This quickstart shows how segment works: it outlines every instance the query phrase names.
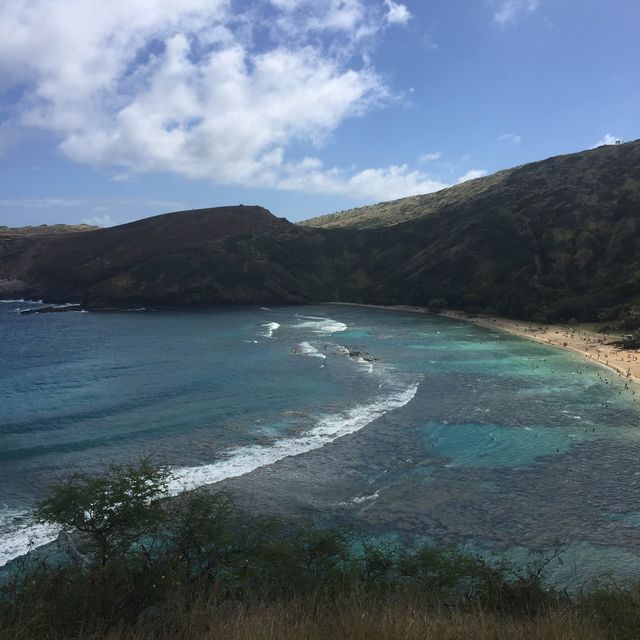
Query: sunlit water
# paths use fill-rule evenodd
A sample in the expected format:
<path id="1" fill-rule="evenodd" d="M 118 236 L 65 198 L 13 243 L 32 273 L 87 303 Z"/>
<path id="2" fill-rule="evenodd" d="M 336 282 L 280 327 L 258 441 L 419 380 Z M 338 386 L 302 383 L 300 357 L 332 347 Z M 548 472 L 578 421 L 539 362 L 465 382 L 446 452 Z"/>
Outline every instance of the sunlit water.
<path id="1" fill-rule="evenodd" d="M 54 479 L 71 470 L 96 472 L 111 462 L 131 462 L 148 455 L 175 468 L 173 492 L 211 482 L 234 493 L 241 504 L 253 510 L 314 518 L 326 523 L 355 525 L 365 533 L 410 543 L 429 539 L 525 561 L 528 551 L 564 543 L 564 564 L 556 570 L 559 580 L 576 583 L 609 569 L 626 576 L 640 575 L 640 413 L 633 394 L 618 376 L 566 352 L 459 322 L 425 315 L 336 305 L 184 311 L 18 315 L 28 303 L 0 302 L 0 564 L 56 534 L 27 524 L 29 508 Z"/>

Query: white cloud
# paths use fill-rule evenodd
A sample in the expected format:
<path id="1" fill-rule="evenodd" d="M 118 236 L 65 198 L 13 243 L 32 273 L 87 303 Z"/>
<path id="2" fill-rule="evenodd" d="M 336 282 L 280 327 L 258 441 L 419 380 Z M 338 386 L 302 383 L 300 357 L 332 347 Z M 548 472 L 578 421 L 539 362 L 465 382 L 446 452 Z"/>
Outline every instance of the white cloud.
<path id="1" fill-rule="evenodd" d="M 601 146 L 610 145 L 615 145 L 621 139 L 609 133 L 607 133 L 602 139 L 589 148 L 593 149 Z"/>
<path id="2" fill-rule="evenodd" d="M 496 7 L 493 17 L 494 22 L 502 26 L 516 23 L 519 19 L 528 15 L 536 11 L 540 4 L 539 0 L 494 0 Z"/>
<path id="3" fill-rule="evenodd" d="M 381 29 L 381 9 L 361 0 L 270 0 L 270 4 L 280 12 L 274 21 L 259 14 L 261 2 L 254 2 L 253 17 L 250 11 L 244 11 L 246 21 L 250 23 L 260 23 L 271 22 L 277 34 L 274 41 L 301 44 L 310 34 L 339 37 L 332 44 L 343 51 L 352 52 L 353 44 L 375 34 Z"/>
<path id="4" fill-rule="evenodd" d="M 428 153 L 421 154 L 418 158 L 418 162 L 422 164 L 422 163 L 426 163 L 438 160 L 442 158 L 442 152 L 432 152 Z"/>
<path id="5" fill-rule="evenodd" d="M 113 220 L 110 214 L 104 214 L 106 215 L 82 219 L 81 222 L 88 225 L 95 226 L 104 227 L 108 227 L 116 225 L 118 223 L 114 220 Z"/>
<path id="6" fill-rule="evenodd" d="M 390 24 L 406 25 L 412 17 L 411 14 L 405 5 L 398 3 L 393 0 L 385 0 L 385 4 L 387 8 L 386 20 Z"/>
<path id="7" fill-rule="evenodd" d="M 40 197 L 8 198 L 0 199 L 0 209 L 70 209 L 75 208 L 90 209 L 96 212 L 104 212 L 113 211 L 120 208 L 153 208 L 163 211 L 175 210 L 188 208 L 186 204 L 180 201 L 158 200 L 139 198 L 115 198 L 95 196 L 79 197 Z"/>
<path id="8" fill-rule="evenodd" d="M 510 133 L 506 133 L 499 136 L 497 140 L 500 142 L 509 142 L 515 144 L 520 144 L 522 137 L 518 134 Z"/>
<path id="9" fill-rule="evenodd" d="M 279 49 L 248 58 L 246 51 L 239 45 L 211 53 L 200 66 L 189 60 L 190 45 L 182 35 L 176 35 L 167 44 L 167 51 L 155 60 L 144 87 L 122 108 L 111 116 L 107 126 L 69 132 L 61 146 L 62 150 L 74 160 L 90 164 L 112 164 L 124 167 L 130 171 L 171 171 L 195 179 L 207 179 L 226 184 L 271 184 L 283 161 L 285 146 L 298 139 L 319 142 L 343 120 L 364 110 L 370 102 L 385 94 L 376 74 L 369 71 L 342 70 L 332 61 L 321 58 L 314 49 L 306 48 L 295 52 Z"/>
<path id="10" fill-rule="evenodd" d="M 388 167 L 363 170 L 349 174 L 337 168 L 323 169 L 322 162 L 316 158 L 307 158 L 300 163 L 287 165 L 288 175 L 278 183 L 278 188 L 297 191 L 301 190 L 313 193 L 327 193 L 338 194 L 361 200 L 388 200 L 437 191 L 450 186 L 419 171 L 413 171 L 406 165 L 392 165 Z"/>
<path id="11" fill-rule="evenodd" d="M 460 184 L 470 180 L 473 180 L 487 175 L 487 171 L 483 170 L 475 169 L 471 169 L 465 174 L 459 178 L 458 177 L 457 183 Z"/>
<path id="12" fill-rule="evenodd" d="M 236 12 L 232 0 L 96 0 L 6 0 L 0 6 L 0 90 L 18 86 L 23 97 L 15 106 L 21 127 L 49 131 L 58 137 L 60 150 L 74 161 L 110 169 L 118 181 L 142 172 L 168 172 L 194 179 L 205 179 L 217 184 L 287 188 L 300 177 L 290 168 L 297 165 L 315 184 L 297 183 L 301 191 L 316 191 L 323 182 L 329 190 L 376 198 L 386 184 L 393 196 L 441 184 L 401 165 L 349 174 L 340 170 L 309 169 L 289 157 L 293 144 L 318 147 L 348 118 L 358 116 L 388 98 L 390 93 L 376 70 L 362 61 L 388 23 L 405 24 L 411 16 L 405 6 L 393 1 L 371 3 L 360 0 L 257 0 L 248 11 Z M 271 32 L 254 37 L 256 11 L 272 11 Z"/>

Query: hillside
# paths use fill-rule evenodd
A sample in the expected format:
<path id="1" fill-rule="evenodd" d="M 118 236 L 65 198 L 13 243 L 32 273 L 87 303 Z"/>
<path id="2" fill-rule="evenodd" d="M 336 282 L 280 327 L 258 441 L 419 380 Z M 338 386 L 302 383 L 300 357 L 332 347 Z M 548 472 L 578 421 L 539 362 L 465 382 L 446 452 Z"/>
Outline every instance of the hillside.
<path id="1" fill-rule="evenodd" d="M 238 304 L 256 301 L 271 302 L 301 302 L 300 283 L 261 252 L 257 244 L 275 237 L 282 239 L 302 233 L 293 225 L 275 217 L 263 208 L 238 206 L 186 211 L 162 215 L 119 226 L 82 233 L 41 236 L 0 236 L 0 296 L 23 296 L 41 298 L 55 302 L 73 300 L 94 307 L 116 307 L 142 304 L 167 305 Z"/>
<path id="2" fill-rule="evenodd" d="M 510 169 L 477 179 L 468 181 L 452 187 L 428 194 L 407 197 L 400 199 L 323 215 L 304 221 L 301 225 L 316 228 L 374 228 L 398 224 L 436 213 L 442 209 L 460 206 L 472 199 L 482 195 L 486 191 L 503 183 L 515 169 Z"/>
<path id="3" fill-rule="evenodd" d="M 444 299 L 449 307 L 527 319 L 590 320 L 613 317 L 640 299 L 640 141 L 554 158 L 512 169 L 428 196 L 419 196 L 334 216 L 330 226 L 294 225 L 259 207 L 227 207 L 172 213 L 108 229 L 55 235 L 0 236 L 0 297 L 35 297 L 53 301 L 76 301 L 90 307 L 219 305 L 261 303 L 301 303 L 330 300 L 363 303 L 425 305 L 432 299 Z"/>
<path id="4" fill-rule="evenodd" d="M 27 235 L 47 235 L 90 231 L 99 229 L 100 227 L 84 224 L 73 225 L 57 224 L 55 225 L 42 225 L 34 226 L 14 227 L 0 226 L 0 236 Z"/>
<path id="5" fill-rule="evenodd" d="M 593 182 L 602 172 L 606 173 L 608 164 L 621 161 L 621 148 L 617 146 L 604 146 L 594 150 L 548 159 L 505 170 L 429 194 L 413 196 L 315 217 L 300 223 L 305 226 L 317 228 L 373 228 L 398 224 L 459 207 L 466 207 L 476 201 L 491 198 L 509 198 L 513 189 L 520 190 L 525 180 L 533 195 L 541 191 L 549 192 L 559 188 L 567 190 L 575 189 L 576 198 L 589 195 L 589 191 L 598 186 Z M 626 163 L 628 147 L 637 143 L 622 144 L 622 160 Z M 580 164 L 585 168 L 586 176 L 579 175 Z M 519 207 L 521 203 L 513 203 Z"/>

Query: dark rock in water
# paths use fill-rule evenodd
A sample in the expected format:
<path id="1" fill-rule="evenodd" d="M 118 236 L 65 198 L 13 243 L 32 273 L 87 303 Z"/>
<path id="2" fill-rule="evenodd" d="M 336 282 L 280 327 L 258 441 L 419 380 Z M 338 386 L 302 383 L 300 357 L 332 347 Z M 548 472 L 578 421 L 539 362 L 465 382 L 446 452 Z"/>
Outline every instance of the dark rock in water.
<path id="1" fill-rule="evenodd" d="M 377 358 L 372 357 L 368 351 L 363 347 L 347 347 L 348 351 L 348 357 L 355 359 L 360 359 L 366 362 L 371 363 L 376 362 Z"/>
<path id="2" fill-rule="evenodd" d="M 46 313 L 52 313 L 75 312 L 84 310 L 81 305 L 77 304 L 78 305 L 51 306 L 47 306 L 24 310 L 20 311 L 20 315 L 30 315 Z"/>

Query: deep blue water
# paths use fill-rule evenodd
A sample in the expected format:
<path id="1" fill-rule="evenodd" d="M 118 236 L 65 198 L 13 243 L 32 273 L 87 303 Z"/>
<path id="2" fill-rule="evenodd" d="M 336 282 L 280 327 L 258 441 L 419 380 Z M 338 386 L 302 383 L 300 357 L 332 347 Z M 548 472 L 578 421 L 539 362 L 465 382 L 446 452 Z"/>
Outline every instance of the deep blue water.
<path id="1" fill-rule="evenodd" d="M 179 311 L 18 315 L 29 304 L 0 302 L 0 564 L 24 550 L 29 539 L 46 540 L 45 531 L 26 527 L 26 513 L 48 484 L 69 470 L 98 471 L 110 462 L 129 462 L 148 455 L 175 468 L 174 491 L 214 481 L 256 509 L 354 524 L 368 533 L 406 541 L 434 540 L 524 559 L 529 550 L 552 546 L 558 540 L 566 545 L 563 580 L 582 580 L 608 568 L 626 575 L 640 575 L 640 414 L 633 394 L 609 371 L 562 351 L 456 321 L 419 314 L 336 305 Z M 373 361 L 346 355 L 356 350 Z"/>

